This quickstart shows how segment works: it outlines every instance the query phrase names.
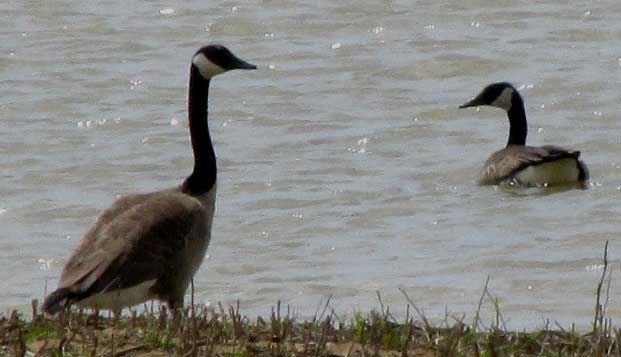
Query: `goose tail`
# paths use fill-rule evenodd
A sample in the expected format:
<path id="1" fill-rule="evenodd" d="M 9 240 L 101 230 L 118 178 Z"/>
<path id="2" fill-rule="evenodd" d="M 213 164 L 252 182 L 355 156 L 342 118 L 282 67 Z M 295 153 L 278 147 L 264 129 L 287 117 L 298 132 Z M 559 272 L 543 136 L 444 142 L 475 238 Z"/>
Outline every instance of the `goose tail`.
<path id="1" fill-rule="evenodd" d="M 70 293 L 69 289 L 65 288 L 61 288 L 56 290 L 47 296 L 41 308 L 45 312 L 51 315 L 55 315 L 63 310 L 68 306 L 70 301 L 69 298 Z"/>

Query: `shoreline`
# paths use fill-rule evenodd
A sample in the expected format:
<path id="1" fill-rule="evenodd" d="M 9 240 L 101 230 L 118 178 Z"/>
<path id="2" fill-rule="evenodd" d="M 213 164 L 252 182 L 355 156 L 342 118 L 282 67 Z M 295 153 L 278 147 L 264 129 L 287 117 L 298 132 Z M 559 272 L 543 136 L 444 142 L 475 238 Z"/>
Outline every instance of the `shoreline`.
<path id="1" fill-rule="evenodd" d="M 311 319 L 301 319 L 279 302 L 271 308 L 271 315 L 248 318 L 241 314 L 239 304 L 223 306 L 190 305 L 181 311 L 171 312 L 162 305 L 145 304 L 142 313 L 134 310 L 120 316 L 105 312 L 97 312 L 72 309 L 54 318 L 40 313 L 38 301 L 33 300 L 30 320 L 15 309 L 10 315 L 0 315 L 0 355 L 31 356 L 227 356 L 422 356 L 449 355 L 487 356 L 506 355 L 605 355 L 621 353 L 621 331 L 613 326 L 611 319 L 596 313 L 590 331 L 580 332 L 574 326 L 564 327 L 559 324 L 548 324 L 532 331 L 511 331 L 506 329 L 500 307 L 485 288 L 481 298 L 491 298 L 496 314 L 486 322 L 480 316 L 480 305 L 473 322 L 447 315 L 442 321 L 432 322 L 414 304 L 408 303 L 405 318 L 397 320 L 383 304 L 379 295 L 379 309 L 348 315 L 339 315 L 331 308 L 329 299 L 323 303 Z"/>
<path id="2" fill-rule="evenodd" d="M 0 355 L 27 356 L 99 356 L 319 356 L 419 356 L 452 355 L 485 356 L 510 355 L 621 355 L 621 328 L 614 327 L 611 319 L 606 317 L 611 275 L 608 271 L 608 242 L 605 243 L 603 264 L 604 268 L 596 289 L 593 322 L 589 331 L 581 332 L 574 325 L 566 327 L 548 321 L 541 328 L 530 331 L 510 331 L 506 327 L 499 301 L 488 290 L 489 276 L 486 281 L 471 323 L 463 317 L 451 316 L 447 313 L 441 322 L 431 322 L 403 290 L 399 288 L 407 301 L 405 317 L 399 320 L 393 316 L 378 292 L 379 310 L 340 316 L 330 305 L 330 298 L 320 304 L 311 319 L 302 319 L 279 302 L 271 308 L 271 314 L 254 318 L 244 317 L 240 312 L 240 304 L 209 306 L 194 303 L 193 297 L 188 307 L 172 312 L 162 305 L 144 304 L 141 312 L 130 309 L 129 314 L 117 316 L 72 308 L 56 317 L 41 314 L 38 300 L 32 300 L 30 320 L 15 309 L 8 315 L 0 315 Z M 489 322 L 481 317 L 482 308 L 486 300 L 491 303 L 494 313 Z"/>

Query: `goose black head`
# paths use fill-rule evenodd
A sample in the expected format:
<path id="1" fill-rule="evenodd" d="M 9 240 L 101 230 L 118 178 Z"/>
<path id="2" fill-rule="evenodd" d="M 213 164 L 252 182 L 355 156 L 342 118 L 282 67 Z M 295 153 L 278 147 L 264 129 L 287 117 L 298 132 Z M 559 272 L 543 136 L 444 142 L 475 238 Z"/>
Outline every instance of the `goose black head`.
<path id="1" fill-rule="evenodd" d="M 242 60 L 231 53 L 226 47 L 219 45 L 209 45 L 199 49 L 192 58 L 192 65 L 199 71 L 200 75 L 206 79 L 210 79 L 216 75 L 235 69 L 256 69 L 256 66 Z"/>
<path id="2" fill-rule="evenodd" d="M 486 105 L 501 108 L 508 112 L 512 107 L 515 99 L 519 98 L 519 93 L 509 82 L 498 82 L 497 83 L 493 83 L 484 88 L 475 98 L 463 104 L 458 108 L 463 108 Z"/>

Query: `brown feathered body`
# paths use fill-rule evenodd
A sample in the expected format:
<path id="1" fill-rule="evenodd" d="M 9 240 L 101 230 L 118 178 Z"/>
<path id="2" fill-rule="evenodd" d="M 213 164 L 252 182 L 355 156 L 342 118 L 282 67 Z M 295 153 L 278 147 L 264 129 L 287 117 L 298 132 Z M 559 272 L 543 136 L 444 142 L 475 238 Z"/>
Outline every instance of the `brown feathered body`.
<path id="1" fill-rule="evenodd" d="M 173 307 L 182 305 L 184 294 L 191 279 L 201 264 L 210 241 L 211 224 L 215 205 L 216 185 L 203 196 L 191 196 L 176 188 L 152 193 L 132 195 L 121 198 L 99 216 L 95 224 L 87 233 L 64 267 L 57 290 L 59 298 L 65 301 L 55 301 L 53 294 L 45 301 L 48 306 L 58 306 L 56 310 L 74 302 L 81 306 L 90 308 L 116 310 L 151 299 L 163 300 Z"/>
<path id="2" fill-rule="evenodd" d="M 580 151 L 570 151 L 557 146 L 547 145 L 539 147 L 520 145 L 509 145 L 504 148 L 493 153 L 485 163 L 477 178 L 477 183 L 481 185 L 496 185 L 506 183 L 514 183 L 525 186 L 537 186 L 571 184 L 577 182 L 582 185 L 589 175 L 585 164 L 579 160 Z"/>

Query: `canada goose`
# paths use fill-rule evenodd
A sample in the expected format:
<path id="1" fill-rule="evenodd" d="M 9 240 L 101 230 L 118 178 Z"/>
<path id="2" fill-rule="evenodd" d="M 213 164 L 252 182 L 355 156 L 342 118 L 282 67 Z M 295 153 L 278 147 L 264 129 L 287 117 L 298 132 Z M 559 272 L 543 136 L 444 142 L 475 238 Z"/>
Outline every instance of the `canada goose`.
<path id="1" fill-rule="evenodd" d="M 508 183 L 529 186 L 545 187 L 550 185 L 575 184 L 579 187 L 584 188 L 589 175 L 586 165 L 579 159 L 580 151 L 570 151 L 560 147 L 548 145 L 538 147 L 526 146 L 527 124 L 523 100 L 518 91 L 509 83 L 501 82 L 488 85 L 473 99 L 460 106 L 462 108 L 485 105 L 498 107 L 506 111 L 508 116 L 510 129 L 508 141 L 506 147 L 493 153 L 485 163 L 477 178 L 477 185 L 493 185 Z"/>
<path id="2" fill-rule="evenodd" d="M 157 299 L 166 303 L 173 309 L 182 306 L 185 291 L 204 258 L 210 239 L 212 222 L 215 206 L 217 166 L 207 121 L 208 91 L 211 77 L 233 69 L 256 69 L 256 67 L 236 57 L 225 47 L 218 45 L 209 45 L 198 50 L 191 59 L 188 104 L 191 140 L 194 156 L 194 170 L 180 186 L 166 190 L 122 197 L 100 215 L 94 225 L 85 235 L 63 269 L 58 288 L 45 299 L 42 309 L 52 315 L 75 303 L 83 307 L 116 311 L 152 299 Z"/>

